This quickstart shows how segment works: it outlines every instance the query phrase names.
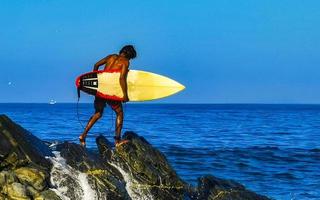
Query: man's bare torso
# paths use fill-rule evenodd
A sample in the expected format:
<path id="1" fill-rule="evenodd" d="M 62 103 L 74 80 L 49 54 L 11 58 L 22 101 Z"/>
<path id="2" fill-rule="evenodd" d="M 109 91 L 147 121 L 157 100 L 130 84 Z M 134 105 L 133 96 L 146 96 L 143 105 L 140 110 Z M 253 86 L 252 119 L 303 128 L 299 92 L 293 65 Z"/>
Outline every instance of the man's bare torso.
<path id="1" fill-rule="evenodd" d="M 122 68 L 128 66 L 129 64 L 129 63 L 128 59 L 122 56 L 121 56 L 114 54 L 109 56 L 108 55 L 107 59 L 104 69 L 105 70 L 122 70 Z"/>

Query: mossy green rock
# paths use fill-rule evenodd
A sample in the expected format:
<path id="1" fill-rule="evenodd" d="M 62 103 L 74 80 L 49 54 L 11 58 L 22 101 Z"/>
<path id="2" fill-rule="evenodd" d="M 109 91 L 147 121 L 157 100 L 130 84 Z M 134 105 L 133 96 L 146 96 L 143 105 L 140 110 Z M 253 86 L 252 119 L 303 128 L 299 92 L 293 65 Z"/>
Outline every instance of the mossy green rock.
<path id="1" fill-rule="evenodd" d="M 7 198 L 3 195 L 0 193 L 0 200 L 6 200 Z"/>
<path id="2" fill-rule="evenodd" d="M 9 199 L 16 200 L 28 200 L 31 198 L 27 196 L 27 194 L 26 187 L 20 183 L 15 182 L 8 185 L 4 186 L 4 191 L 9 198 Z"/>
<path id="3" fill-rule="evenodd" d="M 44 157 L 53 155 L 50 148 L 42 141 L 4 115 L 0 115 L 0 186 L 1 194 L 6 199 L 17 199 L 21 200 L 25 199 L 29 199 L 41 192 L 48 186 L 49 180 L 49 174 L 52 166 L 49 160 Z"/>
<path id="4" fill-rule="evenodd" d="M 50 190 L 46 190 L 42 192 L 37 196 L 33 198 L 35 199 L 33 200 L 61 200 L 61 199 L 54 191 Z"/>
<path id="5" fill-rule="evenodd" d="M 0 174 L 0 188 L 5 185 L 8 184 L 15 182 L 16 179 L 13 172 L 9 171 L 1 171 Z"/>
<path id="6" fill-rule="evenodd" d="M 37 190 L 42 191 L 46 186 L 46 176 L 45 172 L 39 170 L 34 168 L 24 167 L 22 167 L 15 170 L 15 172 L 16 177 L 17 177 L 21 183 L 25 183 L 30 185 L 34 187 Z"/>
<path id="7" fill-rule="evenodd" d="M 29 185 L 26 186 L 27 193 L 28 195 L 33 197 L 38 196 L 40 192 L 36 190 L 36 189 Z"/>

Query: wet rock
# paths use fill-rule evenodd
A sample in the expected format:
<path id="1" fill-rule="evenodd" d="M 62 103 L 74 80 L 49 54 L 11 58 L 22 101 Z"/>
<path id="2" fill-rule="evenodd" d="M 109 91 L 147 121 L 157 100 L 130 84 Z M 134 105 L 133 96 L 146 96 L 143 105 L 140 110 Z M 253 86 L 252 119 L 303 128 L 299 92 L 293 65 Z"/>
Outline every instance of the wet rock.
<path id="1" fill-rule="evenodd" d="M 37 190 L 41 191 L 46 187 L 47 183 L 46 182 L 46 178 L 49 176 L 43 171 L 38 169 L 26 167 L 23 167 L 16 169 L 15 172 L 16 177 L 19 179 L 19 182 L 28 184 L 30 185 Z"/>
<path id="2" fill-rule="evenodd" d="M 56 148 L 57 151 L 59 151 L 61 156 L 65 159 L 67 164 L 74 169 L 85 174 L 92 189 L 95 190 L 97 195 L 99 199 L 129 199 L 129 196 L 125 188 L 125 182 L 124 182 L 121 174 L 113 166 L 104 164 L 101 159 L 99 153 L 91 151 L 84 148 L 77 144 L 65 142 L 66 143 L 59 144 Z M 75 185 L 74 178 L 70 177 L 70 178 L 66 180 L 64 184 L 70 184 L 72 181 Z"/>
<path id="3" fill-rule="evenodd" d="M 0 174 L 0 189 L 3 185 L 12 183 L 16 181 L 16 177 L 15 177 L 13 172 L 9 171 L 1 171 Z"/>
<path id="4" fill-rule="evenodd" d="M 26 187 L 20 183 L 15 182 L 5 186 L 4 189 L 5 194 L 10 198 L 8 199 L 17 200 L 28 200 L 31 198 L 27 196 L 27 194 Z"/>
<path id="5" fill-rule="evenodd" d="M 54 191 L 50 190 L 46 190 L 42 192 L 37 196 L 33 198 L 35 199 L 33 200 L 61 200 L 61 199 Z"/>
<path id="6" fill-rule="evenodd" d="M 192 198 L 192 199 L 225 200 L 268 200 L 268 198 L 264 196 L 260 195 L 257 194 L 248 190 L 246 190 L 244 186 L 234 181 L 217 178 L 213 176 L 209 175 L 208 175 L 198 179 L 198 186 L 197 190 L 193 191 Z"/>
<path id="7" fill-rule="evenodd" d="M 128 139 L 130 143 L 125 143 L 113 150 L 105 138 L 101 137 L 97 140 L 98 147 L 102 157 L 105 161 L 107 163 L 113 164 L 122 173 L 124 178 L 127 183 L 127 188 L 133 200 L 142 196 L 147 199 L 185 199 L 204 200 L 208 199 L 223 200 L 266 200 L 267 198 L 245 189 L 245 187 L 235 181 L 220 179 L 213 176 L 205 176 L 199 179 L 199 184 L 196 188 L 191 186 L 180 179 L 168 162 L 164 155 L 150 144 L 142 137 L 132 132 L 126 132 L 124 135 L 124 139 Z"/>
<path id="8" fill-rule="evenodd" d="M 9 118 L 4 115 L 0 115 L 0 170 L 6 168 L 13 168 L 31 163 L 49 169 L 52 164 L 47 160 L 43 158 L 46 156 L 52 156 L 51 150 L 40 140 L 34 136 L 29 132 L 9 119 Z"/>
<path id="9" fill-rule="evenodd" d="M 27 194 L 32 197 L 35 197 L 39 195 L 39 191 L 36 190 L 36 189 L 29 185 L 24 185 L 26 186 Z"/>
<path id="10" fill-rule="evenodd" d="M 51 177 L 54 187 L 58 188 L 63 196 L 64 196 L 71 199 L 81 199 L 81 198 L 84 194 L 82 188 L 81 190 L 81 186 L 74 174 L 76 172 L 69 171 L 65 171 L 65 169 L 52 169 L 55 170 L 51 173 Z"/>
<path id="11" fill-rule="evenodd" d="M 42 192 L 44 189 L 49 187 L 49 173 L 51 169 L 51 162 L 44 157 L 47 156 L 52 156 L 51 149 L 40 140 L 5 116 L 0 114 L 0 190 L 1 195 L 6 199 L 29 199 L 33 196 Z"/>
<path id="12" fill-rule="evenodd" d="M 113 174 L 111 174 L 109 170 L 103 169 L 105 170 L 91 170 L 87 172 L 90 185 L 94 185 L 95 186 L 95 190 L 99 192 L 98 193 L 99 199 L 106 199 L 123 200 L 130 199 L 130 198 L 127 191 L 126 192 L 125 184 L 124 180 L 121 178 L 119 178 Z"/>
<path id="13" fill-rule="evenodd" d="M 107 161 L 111 160 L 111 158 L 113 154 L 113 144 L 104 137 L 104 136 L 101 135 L 96 138 L 96 141 L 100 155 L 102 159 L 102 160 Z"/>
<path id="14" fill-rule="evenodd" d="M 186 184 L 179 178 L 163 154 L 151 145 L 143 138 L 132 132 L 126 132 L 124 135 L 124 139 L 128 139 L 130 142 L 117 147 L 113 154 L 112 151 L 108 145 L 103 145 L 103 140 L 107 140 L 102 138 L 97 142 L 99 150 L 107 163 L 112 163 L 120 169 L 127 180 L 128 188 L 131 192 L 133 197 L 140 195 L 152 198 L 153 196 L 157 199 L 183 199 Z"/>
<path id="15" fill-rule="evenodd" d="M 59 152 L 62 157 L 66 159 L 66 163 L 75 169 L 80 171 L 83 172 L 87 171 L 93 168 L 94 168 L 98 169 L 103 167 L 103 165 L 99 158 L 99 155 L 86 149 L 79 145 L 74 143 L 65 142 L 56 146 L 56 150 Z"/>

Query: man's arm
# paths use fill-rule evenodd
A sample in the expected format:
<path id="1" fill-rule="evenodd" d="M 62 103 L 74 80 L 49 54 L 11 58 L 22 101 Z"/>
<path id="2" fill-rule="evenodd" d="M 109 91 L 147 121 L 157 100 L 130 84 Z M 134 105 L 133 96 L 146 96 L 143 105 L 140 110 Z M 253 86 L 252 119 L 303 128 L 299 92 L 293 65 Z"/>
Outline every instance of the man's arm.
<path id="1" fill-rule="evenodd" d="M 120 83 L 123 93 L 124 97 L 123 95 L 123 101 L 125 102 L 129 101 L 127 91 L 127 76 L 129 69 L 128 70 L 129 66 L 129 63 L 125 63 L 122 68 L 120 75 Z"/>
<path id="2" fill-rule="evenodd" d="M 101 66 L 107 62 L 108 57 L 106 57 L 97 62 L 94 66 L 93 71 L 97 71 L 99 68 Z"/>

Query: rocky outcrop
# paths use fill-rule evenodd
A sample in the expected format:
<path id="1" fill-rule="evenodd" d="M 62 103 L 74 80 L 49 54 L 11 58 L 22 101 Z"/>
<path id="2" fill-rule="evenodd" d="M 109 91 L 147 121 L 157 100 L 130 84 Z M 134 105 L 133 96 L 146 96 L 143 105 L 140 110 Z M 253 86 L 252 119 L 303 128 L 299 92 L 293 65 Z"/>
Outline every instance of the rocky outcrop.
<path id="1" fill-rule="evenodd" d="M 131 198 L 137 198 L 142 195 L 150 198 L 163 199 L 182 199 L 185 194 L 185 189 L 186 183 L 180 179 L 172 168 L 163 154 L 151 145 L 143 138 L 132 132 L 126 132 L 123 139 L 127 139 L 131 142 L 119 146 L 114 152 L 107 143 L 107 141 L 103 136 L 97 137 L 97 142 L 99 150 L 104 162 L 116 167 L 122 174 L 127 183 L 128 183 L 127 188 L 130 192 Z"/>
<path id="2" fill-rule="evenodd" d="M 53 155 L 47 145 L 27 131 L 20 126 L 11 121 L 7 116 L 1 115 L 0 118 L 0 158 L 2 162 L 0 164 L 0 169 L 10 168 L 14 168 L 20 165 L 29 164 L 34 164 L 42 168 L 46 169 L 50 168 L 51 164 L 48 160 L 44 159 L 45 156 L 51 156 Z"/>
<path id="3" fill-rule="evenodd" d="M 192 189 L 188 192 L 190 193 L 192 197 L 191 199 L 198 199 L 219 200 L 268 200 L 268 198 L 257 194 L 253 192 L 246 190 L 244 186 L 234 181 L 221 179 L 210 175 L 207 175 L 202 177 L 198 179 L 198 186 L 196 189 Z"/>
<path id="4" fill-rule="evenodd" d="M 17 199 L 21 200 L 28 199 L 61 199 L 49 188 L 51 187 L 49 178 L 52 163 L 44 157 L 53 156 L 50 149 L 47 145 L 27 131 L 18 125 L 11 121 L 8 117 L 1 115 L 0 118 L 0 199 Z"/>
<path id="5" fill-rule="evenodd" d="M 126 132 L 123 137 L 130 141 L 116 148 L 105 137 L 100 136 L 96 139 L 98 150 L 88 150 L 77 144 L 65 142 L 48 146 L 43 142 L 5 116 L 0 116 L 0 199 L 78 199 L 125 199 L 154 199 L 161 200 L 190 199 L 241 200 L 264 200 L 268 198 L 247 190 L 241 184 L 231 181 L 217 178 L 209 175 L 199 178 L 198 186 L 194 187 L 183 181 L 176 173 L 162 153 L 151 145 L 142 137 L 132 132 Z"/>
<path id="6" fill-rule="evenodd" d="M 104 163 L 97 152 L 87 150 L 83 148 L 77 144 L 65 142 L 64 143 L 57 145 L 56 149 L 65 160 L 67 165 L 80 172 L 85 173 L 87 177 L 88 183 L 95 190 L 94 194 L 97 199 L 130 199 L 125 187 L 126 184 L 121 174 L 117 169 L 107 163 Z M 66 196 L 72 198 L 72 191 L 66 192 Z M 66 185 L 73 181 L 71 177 L 66 183 Z M 56 173 L 60 173 L 57 170 Z M 72 189 L 69 186 L 68 189 Z"/>

